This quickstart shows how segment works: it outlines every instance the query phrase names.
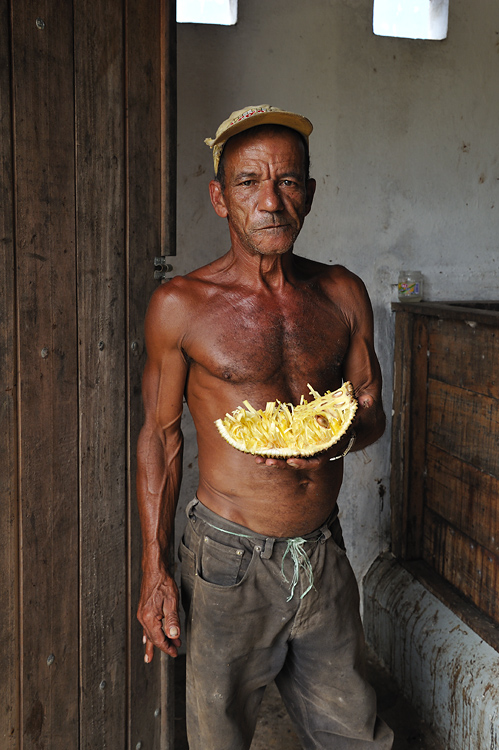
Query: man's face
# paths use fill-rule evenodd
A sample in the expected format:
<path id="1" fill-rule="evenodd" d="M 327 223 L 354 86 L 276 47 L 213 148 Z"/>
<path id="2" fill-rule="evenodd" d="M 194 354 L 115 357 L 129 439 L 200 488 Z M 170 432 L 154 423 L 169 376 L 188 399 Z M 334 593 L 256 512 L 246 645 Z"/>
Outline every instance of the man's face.
<path id="1" fill-rule="evenodd" d="M 210 182 L 210 191 L 213 205 L 218 215 L 228 218 L 233 248 L 239 247 L 251 254 L 269 255 L 282 254 L 291 249 L 301 229 L 305 216 L 309 213 L 315 188 L 315 180 L 306 180 L 304 144 L 298 134 L 288 129 L 274 128 L 270 126 L 249 130 L 229 140 L 225 148 L 225 189 L 216 181 Z"/>

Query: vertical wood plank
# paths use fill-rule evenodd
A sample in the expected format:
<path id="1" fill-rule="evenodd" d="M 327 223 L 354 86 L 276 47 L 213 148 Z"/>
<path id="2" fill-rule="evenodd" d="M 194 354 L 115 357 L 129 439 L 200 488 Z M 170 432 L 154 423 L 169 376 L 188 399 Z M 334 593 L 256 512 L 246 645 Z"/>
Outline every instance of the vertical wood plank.
<path id="1" fill-rule="evenodd" d="M 11 80 L 10 40 L 10 9 L 8 0 L 1 0 L 0 5 L 0 321 L 0 381 L 3 385 L 0 403 L 0 499 L 0 572 L 0 607 L 2 614 L 0 618 L 0 675 L 0 746 L 6 750 L 14 750 L 19 744 L 19 655 L 18 589 L 19 585 L 18 544 L 17 480 L 16 357 L 15 314 L 15 281 L 13 203 Z"/>
<path id="2" fill-rule="evenodd" d="M 420 559 L 422 552 L 424 501 L 425 493 L 426 437 L 427 383 L 428 359 L 428 318 L 419 315 L 414 322 L 412 349 L 411 373 L 410 420 L 411 427 L 410 448 L 410 464 L 408 472 L 408 503 L 409 507 L 407 518 L 407 559 Z"/>
<path id="3" fill-rule="evenodd" d="M 393 553 L 403 559 L 407 558 L 407 522 L 409 511 L 409 487 L 408 478 L 410 463 L 410 439 L 411 367 L 413 324 L 413 315 L 405 311 L 401 311 L 396 313 L 395 326 L 394 383 L 392 433 L 391 462 L 391 503 L 392 549 Z"/>
<path id="4" fill-rule="evenodd" d="M 126 748 L 126 699 L 127 681 L 126 658 L 127 625 L 126 534 L 126 445 L 125 258 L 125 134 L 123 4 L 120 0 L 74 0 L 77 166 L 77 247 L 78 269 L 80 454 L 80 537 L 81 717 L 80 750 Z"/>
<path id="5" fill-rule="evenodd" d="M 161 204 L 160 208 L 161 228 L 161 245 L 162 255 L 171 256 L 176 255 L 176 185 L 177 121 L 177 55 L 176 32 L 176 2 L 172 0 L 163 0 L 160 6 L 160 26 L 161 82 L 160 86 L 161 98 L 160 110 L 161 114 Z"/>
<path id="6" fill-rule="evenodd" d="M 173 747 L 174 720 L 172 678 L 173 664 L 170 658 L 160 658 L 160 652 L 149 666 L 143 660 L 142 631 L 136 618 L 141 576 L 141 537 L 135 490 L 136 476 L 136 449 L 138 434 L 143 422 L 141 391 L 141 378 L 146 358 L 143 327 L 148 301 L 157 284 L 153 277 L 154 257 L 158 255 L 171 255 L 175 253 L 176 137 L 176 27 L 175 18 L 176 4 L 171 0 L 128 0 L 126 22 L 127 80 L 128 206 L 128 258 L 129 274 L 128 297 L 129 405 L 129 544 L 130 620 L 129 668 L 131 676 L 129 698 L 129 748 L 134 750 L 140 741 L 144 747 L 166 750 Z"/>
<path id="7" fill-rule="evenodd" d="M 131 677 L 129 695 L 130 750 L 141 741 L 143 747 L 160 748 L 161 734 L 161 719 L 155 712 L 165 710 L 161 703 L 161 659 L 156 657 L 149 666 L 143 661 L 142 630 L 136 617 L 141 577 L 141 538 L 135 491 L 136 473 L 136 443 L 143 419 L 141 392 L 141 377 L 146 358 L 143 325 L 147 303 L 157 283 L 153 280 L 154 257 L 161 254 L 161 214 L 162 196 L 161 151 L 162 147 L 161 126 L 161 91 L 162 69 L 160 34 L 161 1 L 152 0 L 146 9 L 142 0 L 128 0 L 126 24 L 127 53 L 128 137 L 128 254 L 129 276 L 128 297 L 129 301 L 128 322 L 129 366 L 129 538 L 130 542 L 129 595 L 130 620 L 129 637 L 129 667 Z"/>
<path id="8" fill-rule="evenodd" d="M 61 750 L 78 747 L 78 685 L 77 428 L 74 221 L 73 20 L 72 6 L 63 0 L 40 0 L 35 7 L 28 3 L 12 3 L 16 200 L 17 286 L 20 387 L 19 410 L 21 549 L 22 747 Z"/>

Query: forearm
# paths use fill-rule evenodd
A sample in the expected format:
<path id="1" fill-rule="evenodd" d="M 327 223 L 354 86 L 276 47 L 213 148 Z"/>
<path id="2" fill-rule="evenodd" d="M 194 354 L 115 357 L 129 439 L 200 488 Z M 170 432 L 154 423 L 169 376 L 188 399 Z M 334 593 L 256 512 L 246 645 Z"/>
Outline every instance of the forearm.
<path id="1" fill-rule="evenodd" d="M 180 643 L 180 625 L 178 617 L 178 590 L 172 574 L 169 570 L 170 556 L 170 547 L 173 536 L 174 522 L 182 475 L 182 451 L 183 439 L 179 429 L 167 434 L 155 429 L 149 430 L 147 423 L 141 432 L 138 445 L 138 475 L 137 479 L 138 501 L 143 543 L 141 592 L 137 615 L 143 627 L 146 664 L 152 660 L 155 646 L 170 656 L 176 657 Z"/>
<path id="2" fill-rule="evenodd" d="M 384 432 L 386 424 L 386 417 L 381 402 L 375 399 L 370 395 L 365 393 L 358 396 L 358 407 L 352 427 L 355 432 L 356 438 L 351 450 L 356 451 L 361 450 L 372 444 L 380 438 Z M 351 431 L 348 432 L 347 437 L 351 436 Z"/>
<path id="3" fill-rule="evenodd" d="M 137 493 L 143 545 L 142 564 L 143 571 L 154 569 L 168 570 L 170 557 L 170 546 L 173 536 L 174 522 L 182 476 L 182 460 L 183 438 L 179 429 L 167 435 L 159 434 L 145 426 L 141 432 L 138 445 Z"/>

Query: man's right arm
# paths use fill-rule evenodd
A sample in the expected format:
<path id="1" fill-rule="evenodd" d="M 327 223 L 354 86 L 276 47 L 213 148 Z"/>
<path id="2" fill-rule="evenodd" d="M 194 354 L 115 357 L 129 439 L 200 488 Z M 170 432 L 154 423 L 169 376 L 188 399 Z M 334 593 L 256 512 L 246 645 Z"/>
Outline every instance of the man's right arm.
<path id="1" fill-rule="evenodd" d="M 146 662 L 151 662 L 154 646 L 172 656 L 176 656 L 180 641 L 180 625 L 178 615 L 179 596 L 177 587 L 169 569 L 170 543 L 173 536 L 174 522 L 182 475 L 182 456 L 183 440 L 180 426 L 187 367 L 180 346 L 182 336 L 179 312 L 179 300 L 172 287 L 171 291 L 165 286 L 159 288 L 153 296 L 146 317 L 145 332 L 148 357 L 143 376 L 142 386 L 145 420 L 139 438 L 137 450 L 137 493 L 142 535 L 142 586 L 137 616 L 143 627 Z"/>

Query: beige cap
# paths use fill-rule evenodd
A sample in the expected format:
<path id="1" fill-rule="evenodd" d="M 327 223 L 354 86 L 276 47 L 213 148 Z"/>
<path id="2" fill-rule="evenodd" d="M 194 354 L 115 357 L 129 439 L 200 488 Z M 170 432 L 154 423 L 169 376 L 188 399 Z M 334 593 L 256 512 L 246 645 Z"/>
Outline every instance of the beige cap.
<path id="1" fill-rule="evenodd" d="M 217 130 L 215 138 L 206 138 L 205 143 L 212 148 L 213 152 L 214 167 L 216 176 L 221 154 L 226 143 L 229 138 L 243 131 L 259 125 L 270 124 L 282 125 L 295 130 L 302 134 L 308 143 L 308 137 L 313 129 L 313 125 L 308 119 L 301 115 L 264 104 L 256 106 L 252 106 L 233 112 L 228 119 L 223 122 Z"/>

